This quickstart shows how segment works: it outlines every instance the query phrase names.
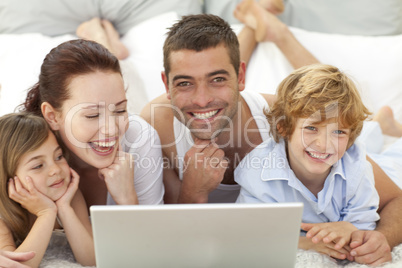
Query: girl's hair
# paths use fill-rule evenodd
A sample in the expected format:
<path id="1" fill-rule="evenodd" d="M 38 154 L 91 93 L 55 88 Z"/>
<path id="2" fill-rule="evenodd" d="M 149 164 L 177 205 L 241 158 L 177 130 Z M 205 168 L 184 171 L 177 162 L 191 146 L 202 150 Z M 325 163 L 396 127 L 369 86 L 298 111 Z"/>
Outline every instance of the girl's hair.
<path id="1" fill-rule="evenodd" d="M 78 76 L 100 71 L 106 72 L 121 73 L 121 71 L 118 59 L 103 46 L 96 42 L 80 39 L 65 42 L 52 49 L 46 56 L 42 64 L 38 82 L 29 90 L 25 103 L 22 104 L 21 110 L 27 111 L 41 116 L 41 103 L 46 102 L 52 105 L 54 109 L 61 110 L 64 102 L 69 99 L 70 95 L 68 90 L 68 86 L 72 79 Z"/>
<path id="2" fill-rule="evenodd" d="M 348 148 L 352 145 L 360 133 L 363 125 L 363 121 L 371 114 L 365 106 L 355 85 L 351 79 L 337 68 L 333 66 L 321 64 L 313 64 L 298 69 L 294 71 L 279 84 L 277 91 L 277 100 L 269 111 L 265 111 L 270 127 L 270 132 L 277 143 L 282 137 L 286 140 L 290 138 L 293 133 L 297 119 L 302 118 L 307 118 L 318 112 L 320 119 L 317 123 L 325 122 L 333 117 L 335 111 L 335 118 L 342 126 L 351 130 L 349 137 Z"/>
<path id="3" fill-rule="evenodd" d="M 0 136 L 2 140 L 0 144 L 0 217 L 10 229 L 17 244 L 21 243 L 25 238 L 29 231 L 29 224 L 28 211 L 18 203 L 10 199 L 8 193 L 8 181 L 15 176 L 21 157 L 27 153 L 35 150 L 41 146 L 48 138 L 50 129 L 46 121 L 41 117 L 32 114 L 24 113 L 13 113 L 0 117 Z"/>

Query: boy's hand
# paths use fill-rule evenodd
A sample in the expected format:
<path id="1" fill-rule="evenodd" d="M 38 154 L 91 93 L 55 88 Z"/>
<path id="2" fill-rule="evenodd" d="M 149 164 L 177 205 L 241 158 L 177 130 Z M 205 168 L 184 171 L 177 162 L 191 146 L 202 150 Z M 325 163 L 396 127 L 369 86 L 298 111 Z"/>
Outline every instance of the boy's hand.
<path id="1" fill-rule="evenodd" d="M 317 243 L 313 243 L 310 238 L 304 237 L 300 237 L 299 240 L 299 246 L 297 246 L 301 249 L 308 250 L 314 250 L 318 252 L 319 253 L 329 256 L 333 258 L 342 260 L 346 258 L 350 260 L 351 259 L 349 251 L 350 250 L 348 247 L 344 247 L 340 249 L 336 249 L 335 246 L 335 242 L 327 243 L 325 243 L 321 241 Z"/>
<path id="2" fill-rule="evenodd" d="M 311 239 L 313 243 L 317 243 L 321 241 L 325 243 L 329 243 L 334 242 L 336 243 L 334 247 L 338 250 L 342 248 L 346 245 L 349 245 L 350 239 L 351 241 L 351 236 L 354 231 L 358 230 L 353 224 L 343 221 L 338 222 L 314 223 L 302 223 L 301 228 L 307 232 L 306 237 Z"/>
<path id="3" fill-rule="evenodd" d="M 30 177 L 25 178 L 25 188 L 20 179 L 16 176 L 14 179 L 10 179 L 8 185 L 9 197 L 16 202 L 20 204 L 24 208 L 34 215 L 39 216 L 44 213 L 50 210 L 57 213 L 57 208 L 55 203 L 49 198 L 37 190 L 34 185 Z"/>
<path id="4" fill-rule="evenodd" d="M 60 197 L 56 202 L 56 204 L 59 209 L 65 206 L 70 207 L 71 201 L 73 198 L 78 188 L 79 182 L 80 177 L 79 176 L 74 170 L 70 168 L 71 174 L 71 179 L 67 189 L 63 196 Z"/>

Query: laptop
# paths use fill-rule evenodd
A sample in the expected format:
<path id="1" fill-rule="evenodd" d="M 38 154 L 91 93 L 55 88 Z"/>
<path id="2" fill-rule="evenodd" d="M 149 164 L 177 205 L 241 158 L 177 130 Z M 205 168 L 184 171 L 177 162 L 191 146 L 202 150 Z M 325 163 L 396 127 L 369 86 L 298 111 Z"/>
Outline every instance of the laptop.
<path id="1" fill-rule="evenodd" d="M 201 204 L 110 206 L 91 206 L 90 210 L 94 239 L 97 268 L 156 267 L 219 267 L 294 267 L 295 263 L 303 208 L 303 203 L 232 204 Z"/>

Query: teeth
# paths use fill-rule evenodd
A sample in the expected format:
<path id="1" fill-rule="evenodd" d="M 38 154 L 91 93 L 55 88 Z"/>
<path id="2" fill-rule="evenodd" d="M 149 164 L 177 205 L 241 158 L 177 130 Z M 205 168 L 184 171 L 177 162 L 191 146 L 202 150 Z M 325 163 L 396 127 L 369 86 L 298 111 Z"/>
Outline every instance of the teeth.
<path id="1" fill-rule="evenodd" d="M 107 141 L 99 142 L 93 142 L 93 144 L 99 147 L 111 147 L 115 145 L 116 144 L 116 140 L 112 140 L 114 141 L 106 142 Z"/>
<path id="2" fill-rule="evenodd" d="M 217 114 L 219 110 L 214 110 L 216 111 L 212 111 L 205 113 L 192 113 L 194 117 L 196 117 L 198 119 L 206 119 L 210 118 L 216 114 Z"/>
<path id="3" fill-rule="evenodd" d="M 318 159 L 324 159 L 328 158 L 330 154 L 326 154 L 326 155 L 319 154 L 319 155 L 312 152 L 306 152 L 312 157 Z"/>

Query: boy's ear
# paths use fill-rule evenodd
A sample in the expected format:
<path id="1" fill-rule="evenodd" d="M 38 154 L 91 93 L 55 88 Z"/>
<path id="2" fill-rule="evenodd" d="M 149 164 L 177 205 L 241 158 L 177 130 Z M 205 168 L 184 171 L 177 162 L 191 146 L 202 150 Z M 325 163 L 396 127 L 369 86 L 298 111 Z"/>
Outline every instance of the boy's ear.
<path id="1" fill-rule="evenodd" d="M 284 129 L 281 123 L 277 123 L 276 127 L 277 129 L 277 131 L 284 139 L 285 137 Z"/>
<path id="2" fill-rule="evenodd" d="M 41 105 L 41 108 L 42 114 L 44 118 L 47 122 L 52 130 L 55 131 L 59 130 L 60 128 L 60 120 L 59 120 L 57 111 L 54 109 L 52 105 L 47 102 L 43 102 Z"/>

